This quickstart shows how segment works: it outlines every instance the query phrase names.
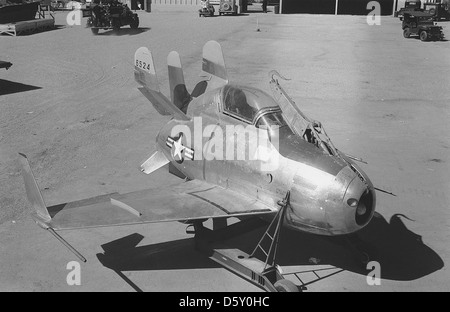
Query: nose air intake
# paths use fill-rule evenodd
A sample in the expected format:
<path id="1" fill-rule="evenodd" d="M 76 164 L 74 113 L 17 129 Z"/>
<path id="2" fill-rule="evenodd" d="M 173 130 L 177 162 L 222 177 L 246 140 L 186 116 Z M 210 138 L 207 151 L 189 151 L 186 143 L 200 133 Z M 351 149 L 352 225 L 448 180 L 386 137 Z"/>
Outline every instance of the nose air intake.
<path id="1" fill-rule="evenodd" d="M 372 214 L 373 213 L 374 203 L 374 195 L 372 190 L 368 189 L 366 191 L 361 197 L 359 201 L 357 209 L 356 208 L 355 219 L 356 223 L 360 226 L 362 226 L 369 222 Z"/>

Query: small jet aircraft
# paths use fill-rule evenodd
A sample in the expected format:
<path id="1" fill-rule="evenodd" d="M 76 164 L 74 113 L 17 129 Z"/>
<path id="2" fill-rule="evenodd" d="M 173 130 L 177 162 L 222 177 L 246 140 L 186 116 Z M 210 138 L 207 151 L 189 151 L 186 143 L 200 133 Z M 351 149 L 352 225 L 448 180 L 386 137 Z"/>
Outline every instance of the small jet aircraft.
<path id="1" fill-rule="evenodd" d="M 156 152 L 141 165 L 141 171 L 148 174 L 168 164 L 170 172 L 184 179 L 179 185 L 169 188 L 165 187 L 123 194 L 115 194 L 50 207 L 46 207 L 25 155 L 19 154 L 28 198 L 34 209 L 33 218 L 39 226 L 48 230 L 81 259 L 86 260 L 54 230 L 172 221 L 182 221 L 194 227 L 196 236 L 206 232 L 202 224 L 208 218 L 218 225 L 228 218 L 248 219 L 255 216 L 272 222 L 251 255 L 210 248 L 214 251 L 212 259 L 267 290 L 296 291 L 297 287 L 282 277 L 275 262 L 277 244 L 281 227 L 322 235 L 331 236 L 355 233 L 369 223 L 375 211 L 375 189 L 369 178 L 352 160 L 362 160 L 345 154 L 335 148 L 321 124 L 305 116 L 280 85 L 276 77 L 286 79 L 274 71 L 269 73 L 273 96 L 256 88 L 229 83 L 221 46 L 216 41 L 209 41 L 204 45 L 202 68 L 209 78 L 199 82 L 190 94 L 186 88 L 179 53 L 171 52 L 167 57 L 171 100 L 161 93 L 151 52 L 143 46 L 135 52 L 135 79 L 142 86 L 138 88 L 160 114 L 173 117 L 156 135 Z M 263 251 L 264 261 L 259 260 L 254 254 Z M 252 130 L 259 135 L 252 138 Z"/>

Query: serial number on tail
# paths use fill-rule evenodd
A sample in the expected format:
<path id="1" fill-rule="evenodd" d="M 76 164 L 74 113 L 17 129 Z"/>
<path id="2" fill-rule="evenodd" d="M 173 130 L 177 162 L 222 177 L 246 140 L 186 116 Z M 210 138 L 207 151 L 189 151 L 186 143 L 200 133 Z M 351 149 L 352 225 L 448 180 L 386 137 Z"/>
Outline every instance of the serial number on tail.
<path id="1" fill-rule="evenodd" d="M 152 72 L 151 69 L 151 64 L 140 60 L 136 60 L 135 66 L 140 69 L 142 69 L 150 73 Z"/>

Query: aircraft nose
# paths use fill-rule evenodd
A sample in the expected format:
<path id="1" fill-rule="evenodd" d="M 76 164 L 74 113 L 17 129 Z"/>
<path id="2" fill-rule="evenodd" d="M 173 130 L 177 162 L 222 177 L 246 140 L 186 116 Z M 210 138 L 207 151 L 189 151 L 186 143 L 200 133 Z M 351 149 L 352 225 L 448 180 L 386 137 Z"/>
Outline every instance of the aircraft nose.
<path id="1" fill-rule="evenodd" d="M 307 172 L 306 168 L 302 168 L 301 173 L 294 176 L 293 183 L 291 190 L 290 204 L 292 209 L 287 211 L 287 222 L 292 228 L 304 230 L 308 232 L 325 235 L 336 235 L 349 234 L 357 231 L 366 225 L 373 216 L 375 207 L 375 194 L 373 186 L 366 174 L 352 163 L 351 165 L 343 166 L 336 176 L 317 170 Z"/>
<path id="2" fill-rule="evenodd" d="M 353 164 L 343 168 L 336 177 L 336 187 L 337 191 L 328 195 L 328 200 L 329 205 L 327 211 L 327 217 L 330 233 L 335 235 L 352 233 L 357 231 L 369 223 L 374 213 L 375 207 L 375 192 L 372 183 L 364 172 Z"/>

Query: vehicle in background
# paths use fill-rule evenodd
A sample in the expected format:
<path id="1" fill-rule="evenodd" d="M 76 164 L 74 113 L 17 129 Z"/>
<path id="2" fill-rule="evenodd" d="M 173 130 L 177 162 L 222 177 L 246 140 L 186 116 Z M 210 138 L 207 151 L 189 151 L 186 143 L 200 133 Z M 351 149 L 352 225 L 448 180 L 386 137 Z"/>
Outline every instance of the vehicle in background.
<path id="1" fill-rule="evenodd" d="M 444 2 L 434 2 L 436 3 L 428 2 L 424 3 L 424 11 L 429 13 L 429 14 L 433 15 L 433 19 L 437 21 L 442 20 L 440 19 L 450 20 L 450 5 L 449 0 L 448 0 Z"/>
<path id="2" fill-rule="evenodd" d="M 7 0 L 5 1 L 0 1 L 0 24 L 7 24 L 30 20 L 34 20 L 39 6 L 40 2 L 36 0 Z"/>
<path id="3" fill-rule="evenodd" d="M 133 13 L 127 5 L 114 0 L 112 1 L 103 1 L 98 4 L 91 4 L 90 9 L 90 16 L 87 22 L 87 27 L 91 28 L 92 34 L 97 35 L 100 29 L 109 30 L 107 29 L 112 29 L 116 31 L 120 31 L 120 27 L 128 25 L 133 29 L 137 29 L 139 25 L 139 18 L 137 13 Z"/>
<path id="4" fill-rule="evenodd" d="M 409 13 L 418 11 L 422 11 L 421 6 L 421 1 L 419 0 L 413 0 L 409 1 L 405 1 L 405 6 L 399 10 L 395 12 L 394 13 L 394 17 L 399 17 L 400 20 L 403 20 L 404 13 L 408 12 Z"/>
<path id="5" fill-rule="evenodd" d="M 234 0 L 220 0 L 219 13 L 219 15 L 226 14 L 238 15 L 237 14 L 238 6 L 236 5 L 236 1 Z"/>
<path id="6" fill-rule="evenodd" d="M 3 61 L 0 60 L 0 68 L 5 68 L 7 70 L 13 65 L 12 63 Z"/>
<path id="7" fill-rule="evenodd" d="M 214 16 L 215 10 L 214 6 L 212 4 L 211 5 L 209 0 L 202 0 L 201 3 L 201 7 L 199 10 L 199 17 L 203 16 L 205 17 L 210 16 Z"/>
<path id="8" fill-rule="evenodd" d="M 443 40 L 444 36 L 441 26 L 437 26 L 435 22 L 432 19 L 432 17 L 429 13 L 417 11 L 413 15 L 410 13 L 404 13 L 404 16 L 402 24 L 403 34 L 404 38 L 409 38 L 412 36 L 418 36 L 421 41 L 434 40 Z"/>

